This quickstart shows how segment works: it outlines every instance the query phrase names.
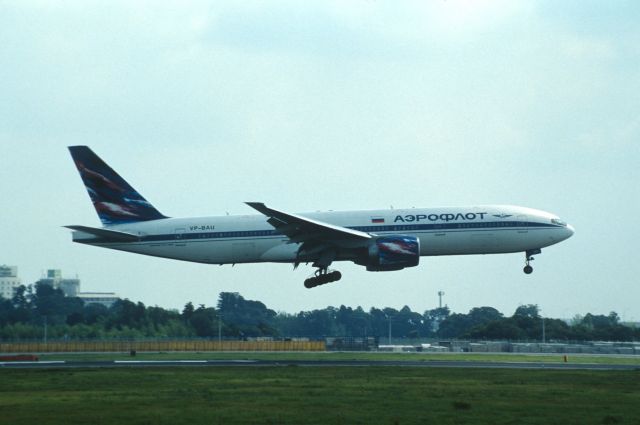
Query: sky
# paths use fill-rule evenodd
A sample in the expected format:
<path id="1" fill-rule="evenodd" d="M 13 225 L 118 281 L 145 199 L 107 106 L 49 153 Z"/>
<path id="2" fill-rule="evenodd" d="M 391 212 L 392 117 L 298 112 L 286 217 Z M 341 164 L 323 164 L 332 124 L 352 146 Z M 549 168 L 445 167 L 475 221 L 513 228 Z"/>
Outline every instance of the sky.
<path id="1" fill-rule="evenodd" d="M 24 283 L 34 283 L 47 268 L 61 269 L 64 276 L 81 278 L 83 291 L 112 291 L 125 298 L 167 308 L 181 308 L 186 303 L 215 305 L 219 292 L 236 292 L 278 311 L 295 312 L 333 306 L 410 308 L 418 313 L 438 306 L 438 291 L 445 291 L 443 301 L 455 312 L 465 313 L 473 307 L 492 306 L 509 316 L 521 304 L 537 304 L 546 317 L 570 318 L 577 314 L 617 312 L 624 320 L 640 321 L 640 263 L 637 259 L 640 205 L 640 3 L 633 1 L 352 1 L 274 1 L 212 2 L 190 1 L 0 1 L 0 264 L 17 265 Z M 522 274 L 524 254 L 473 256 L 423 257 L 418 267 L 387 273 L 371 273 L 351 263 L 333 264 L 344 275 L 342 281 L 309 290 L 301 285 L 314 269 L 280 264 L 214 266 L 148 257 L 72 243 L 67 224 L 100 225 L 66 147 L 87 144 L 163 213 L 175 217 L 254 213 L 243 201 L 260 201 L 287 212 L 499 204 L 521 205 L 553 212 L 575 227 L 575 236 L 536 255 L 533 275 Z"/>

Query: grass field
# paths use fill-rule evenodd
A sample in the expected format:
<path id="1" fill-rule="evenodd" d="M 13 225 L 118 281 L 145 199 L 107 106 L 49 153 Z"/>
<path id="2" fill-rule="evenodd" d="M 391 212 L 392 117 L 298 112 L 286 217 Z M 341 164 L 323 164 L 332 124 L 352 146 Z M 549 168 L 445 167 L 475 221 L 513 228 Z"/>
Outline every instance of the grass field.
<path id="1" fill-rule="evenodd" d="M 444 369 L 401 367 L 287 367 L 150 368 L 62 369 L 0 370 L 0 424 L 218 424 L 241 423 L 264 424 L 598 424 L 640 424 L 640 371 L 499 370 L 479 369 Z"/>

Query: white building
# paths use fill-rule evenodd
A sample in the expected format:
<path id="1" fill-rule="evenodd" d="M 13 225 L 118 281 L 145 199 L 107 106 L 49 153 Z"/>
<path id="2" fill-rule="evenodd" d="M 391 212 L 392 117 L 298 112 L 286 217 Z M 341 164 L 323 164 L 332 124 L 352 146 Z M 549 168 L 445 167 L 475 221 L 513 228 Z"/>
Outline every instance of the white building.
<path id="1" fill-rule="evenodd" d="M 64 292 L 65 296 L 72 297 L 76 297 L 80 291 L 80 280 L 76 277 L 75 279 L 63 278 L 62 275 L 61 270 L 57 269 L 48 269 L 47 272 L 46 277 L 41 278 L 36 284 L 46 284 L 51 286 L 56 289 L 60 289 Z"/>
<path id="2" fill-rule="evenodd" d="M 18 287 L 22 284 L 20 279 L 17 275 L 17 267 L 15 266 L 0 265 L 0 297 L 7 299 L 12 299 Z"/>
<path id="3" fill-rule="evenodd" d="M 120 298 L 115 293 L 111 292 L 80 292 L 80 280 L 78 277 L 71 279 L 62 277 L 61 269 L 48 269 L 45 276 L 35 283 L 38 284 L 45 284 L 53 287 L 53 288 L 62 290 L 65 296 L 70 297 L 77 297 L 84 301 L 85 304 L 101 304 L 109 308 Z M 0 274 L 2 269 L 0 267 Z M 13 269 L 15 272 L 15 267 Z"/>
<path id="4" fill-rule="evenodd" d="M 101 304 L 109 308 L 120 298 L 114 293 L 110 292 L 82 292 L 78 293 L 77 297 L 83 300 L 85 304 Z"/>

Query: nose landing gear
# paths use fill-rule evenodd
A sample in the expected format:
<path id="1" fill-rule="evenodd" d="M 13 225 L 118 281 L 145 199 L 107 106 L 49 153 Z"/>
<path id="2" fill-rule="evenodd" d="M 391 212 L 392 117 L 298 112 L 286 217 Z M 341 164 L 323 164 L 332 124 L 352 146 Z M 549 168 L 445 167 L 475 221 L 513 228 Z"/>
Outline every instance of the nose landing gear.
<path id="1" fill-rule="evenodd" d="M 304 286 L 309 289 L 318 286 L 326 284 L 332 282 L 340 280 L 342 276 L 339 271 L 334 271 L 328 272 L 328 268 L 320 268 L 315 272 L 315 276 L 307 279 L 304 282 Z"/>
<path id="2" fill-rule="evenodd" d="M 525 253 L 525 257 L 526 259 L 525 264 L 526 264 L 523 270 L 525 274 L 530 274 L 533 272 L 533 268 L 530 264 L 530 262 L 534 260 L 533 254 L 534 255 L 536 255 L 541 253 L 541 249 L 536 249 L 532 250 L 527 250 Z"/>

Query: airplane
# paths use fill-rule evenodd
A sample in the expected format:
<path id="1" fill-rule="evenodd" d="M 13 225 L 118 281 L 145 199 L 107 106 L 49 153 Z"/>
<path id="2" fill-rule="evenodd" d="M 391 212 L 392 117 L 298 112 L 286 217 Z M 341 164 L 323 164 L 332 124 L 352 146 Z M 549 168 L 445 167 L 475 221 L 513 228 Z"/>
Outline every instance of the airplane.
<path id="1" fill-rule="evenodd" d="M 541 249 L 565 240 L 573 235 L 575 229 L 556 215 L 544 211 L 518 206 L 500 205 L 349 211 L 338 212 L 332 211 L 296 214 L 269 207 L 261 202 L 245 202 L 260 214 L 249 215 L 178 218 L 171 218 L 162 214 L 87 146 L 70 146 L 69 150 L 103 226 L 68 225 L 74 242 L 158 257 L 218 265 L 261 262 L 292 263 L 296 269 L 301 263 L 311 263 L 315 270 L 314 275 L 304 281 L 304 287 L 311 288 L 340 280 L 341 273 L 328 268 L 335 261 L 349 261 L 365 267 L 367 271 L 394 271 L 419 265 L 420 256 L 490 254 L 525 252 L 524 274 L 533 273 L 531 262 Z"/>

